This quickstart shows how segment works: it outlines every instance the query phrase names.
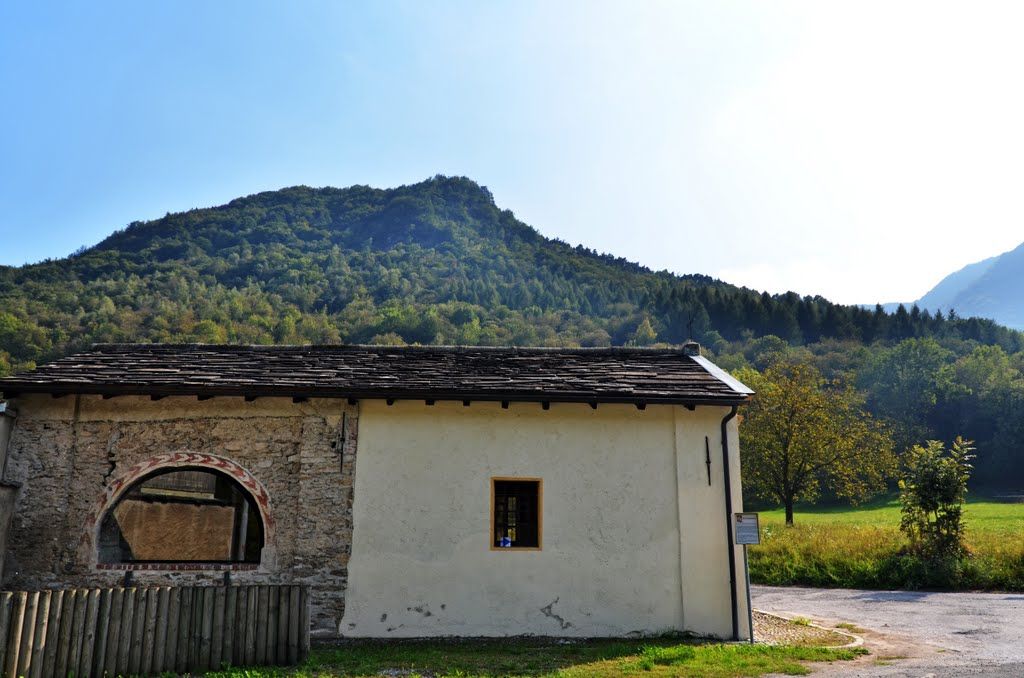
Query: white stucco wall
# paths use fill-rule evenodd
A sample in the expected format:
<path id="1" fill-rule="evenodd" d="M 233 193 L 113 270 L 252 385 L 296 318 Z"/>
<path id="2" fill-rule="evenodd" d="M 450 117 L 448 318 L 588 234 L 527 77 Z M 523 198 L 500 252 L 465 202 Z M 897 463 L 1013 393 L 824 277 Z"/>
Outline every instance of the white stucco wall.
<path id="1" fill-rule="evenodd" d="M 732 627 L 725 503 L 721 439 L 721 420 L 728 412 L 728 408 L 698 408 L 693 412 L 676 407 L 675 419 L 680 536 L 680 561 L 684 615 L 684 630 L 699 634 L 727 638 L 732 636 Z M 733 511 L 742 512 L 742 498 L 737 420 L 733 418 L 727 425 Z M 734 546 L 736 569 L 737 614 L 740 639 L 749 639 L 749 630 L 742 548 Z M 707 452 L 709 448 L 711 463 L 710 486 L 708 482 Z"/>
<path id="2" fill-rule="evenodd" d="M 345 614 L 339 631 L 346 636 L 407 637 L 442 635 L 502 636 L 506 635 L 617 636 L 684 630 L 726 637 L 731 634 L 731 623 L 719 424 L 727 409 L 650 406 L 642 412 L 629 405 L 602 405 L 595 411 L 586 405 L 553 403 L 547 412 L 538 404 L 514 403 L 505 411 L 496 403 L 448 403 L 398 402 L 389 408 L 384 402 L 364 401 L 360 404 L 360 436 L 353 511 L 354 535 Z M 543 549 L 539 551 L 490 550 L 490 478 L 497 476 L 543 478 Z M 739 511 L 738 452 L 733 423 L 734 494 Z M 712 485 L 708 487 L 704 437 L 708 435 L 712 454 Z M 746 635 L 746 612 L 741 595 L 741 632 Z"/>

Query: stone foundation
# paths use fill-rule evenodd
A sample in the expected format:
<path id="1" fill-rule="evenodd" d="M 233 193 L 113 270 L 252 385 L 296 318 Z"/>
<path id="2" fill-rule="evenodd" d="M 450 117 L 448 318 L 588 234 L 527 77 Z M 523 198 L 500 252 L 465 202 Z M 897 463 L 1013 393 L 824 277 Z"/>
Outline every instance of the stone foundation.
<path id="1" fill-rule="evenodd" d="M 295 405 L 290 399 L 262 398 L 249 403 L 236 396 L 199 401 L 195 398 L 171 397 L 156 401 L 140 397 L 69 396 L 58 399 L 42 394 L 18 399 L 19 414 L 9 442 L 6 480 L 19 483 L 9 535 L 4 588 L 107 586 L 122 584 L 128 568 L 137 584 L 197 584 L 223 580 L 225 568 L 238 583 L 295 583 L 311 585 L 313 633 L 323 636 L 337 635 L 345 608 L 352 530 L 352 508 L 359 410 L 342 400 L 317 399 Z M 97 565 L 96 538 L 103 514 L 135 480 L 161 468 L 212 468 L 229 474 L 251 493 L 260 506 L 265 542 L 259 566 L 142 567 Z"/>

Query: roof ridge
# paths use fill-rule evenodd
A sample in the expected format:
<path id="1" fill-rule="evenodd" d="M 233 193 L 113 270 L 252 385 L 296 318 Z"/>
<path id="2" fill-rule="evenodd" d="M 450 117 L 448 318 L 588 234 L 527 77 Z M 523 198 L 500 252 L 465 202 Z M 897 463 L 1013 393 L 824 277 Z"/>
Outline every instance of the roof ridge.
<path id="1" fill-rule="evenodd" d="M 653 355 L 663 354 L 684 356 L 683 347 L 650 347 L 628 346 L 580 347 L 524 346 L 509 345 L 491 346 L 467 345 L 427 345 L 347 344 L 233 344 L 171 343 L 158 342 L 150 343 L 123 343 L 101 342 L 90 345 L 92 351 L 104 351 L 114 349 L 121 351 L 163 349 L 198 349 L 231 351 L 238 350 L 272 351 L 279 350 L 304 350 L 327 351 L 352 350 L 375 350 L 425 352 L 431 351 L 456 353 L 465 352 L 496 352 L 551 353 L 593 353 Z M 85 352 L 80 352 L 72 355 L 81 355 Z"/>

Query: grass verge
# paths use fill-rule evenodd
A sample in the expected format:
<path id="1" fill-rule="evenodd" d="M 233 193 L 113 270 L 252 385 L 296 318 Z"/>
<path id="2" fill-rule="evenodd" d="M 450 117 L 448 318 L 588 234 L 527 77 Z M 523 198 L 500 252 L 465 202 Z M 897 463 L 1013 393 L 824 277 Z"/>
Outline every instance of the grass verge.
<path id="1" fill-rule="evenodd" d="M 758 584 L 890 589 L 897 588 L 947 588 L 961 590 L 991 590 L 1024 591 L 1024 505 L 978 500 L 970 500 L 965 510 L 966 539 L 970 554 L 957 568 L 930 569 L 928 564 L 903 553 L 905 541 L 899 529 L 899 504 L 895 499 L 856 508 L 805 508 L 796 512 L 794 527 L 786 528 L 782 511 L 762 511 L 763 542 L 749 551 L 752 581 Z"/>
<path id="2" fill-rule="evenodd" d="M 385 675 L 437 677 L 506 676 L 575 678 L 633 676 L 688 676 L 714 678 L 764 675 L 770 673 L 801 676 L 809 673 L 803 662 L 850 660 L 865 652 L 861 648 L 839 650 L 813 647 L 770 646 L 703 642 L 673 638 L 634 640 L 607 639 L 563 641 L 550 639 L 368 641 L 351 641 L 339 645 L 314 648 L 311 658 L 301 667 L 231 669 L 206 675 L 226 678 L 313 677 L 343 676 L 364 677 Z"/>

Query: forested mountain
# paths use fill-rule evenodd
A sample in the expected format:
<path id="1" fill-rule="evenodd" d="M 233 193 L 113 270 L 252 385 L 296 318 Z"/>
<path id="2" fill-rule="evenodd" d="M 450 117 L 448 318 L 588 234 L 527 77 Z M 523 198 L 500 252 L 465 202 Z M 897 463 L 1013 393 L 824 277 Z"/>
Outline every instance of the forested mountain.
<path id="1" fill-rule="evenodd" d="M 1000 344 L 1010 352 L 1021 349 L 1021 336 L 987 321 L 944 318 L 913 310 L 888 316 L 880 311 L 834 305 L 821 298 L 761 294 L 702 276 L 678 276 L 547 238 L 496 206 L 489 191 L 467 179 L 436 177 L 423 183 L 386 190 L 357 186 L 345 189 L 296 187 L 239 198 L 221 207 L 198 209 L 131 226 L 70 257 L 16 268 L 0 267 L 0 371 L 32 364 L 99 341 L 175 341 L 261 343 L 385 342 L 544 345 L 585 345 L 677 343 L 692 335 L 712 347 L 748 336 L 775 335 L 799 344 L 831 338 L 868 342 L 926 336 Z"/>
<path id="2" fill-rule="evenodd" d="M 0 375 L 100 342 L 146 341 L 260 343 L 332 343 L 337 342 L 556 345 L 677 344 L 692 336 L 703 343 L 724 366 L 756 365 L 785 351 L 807 352 L 830 378 L 855 379 L 881 417 L 891 413 L 908 440 L 955 431 L 979 439 L 980 458 L 989 439 L 1009 464 L 1024 434 L 998 423 L 1017 410 L 1024 421 L 1024 335 L 986 320 L 901 308 L 894 312 L 833 304 L 822 298 L 760 293 L 703 276 L 654 272 L 635 263 L 545 237 L 496 205 L 489 191 L 468 179 L 440 177 L 386 191 L 358 185 L 345 189 L 296 187 L 240 198 L 220 207 L 194 210 L 128 226 L 97 245 L 67 258 L 18 267 L 0 267 Z"/>

